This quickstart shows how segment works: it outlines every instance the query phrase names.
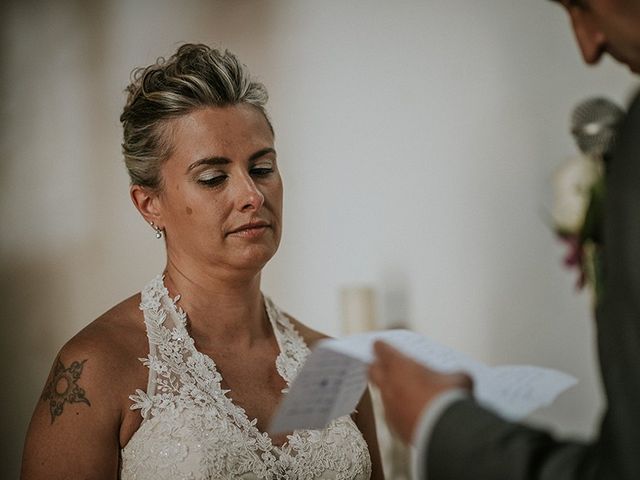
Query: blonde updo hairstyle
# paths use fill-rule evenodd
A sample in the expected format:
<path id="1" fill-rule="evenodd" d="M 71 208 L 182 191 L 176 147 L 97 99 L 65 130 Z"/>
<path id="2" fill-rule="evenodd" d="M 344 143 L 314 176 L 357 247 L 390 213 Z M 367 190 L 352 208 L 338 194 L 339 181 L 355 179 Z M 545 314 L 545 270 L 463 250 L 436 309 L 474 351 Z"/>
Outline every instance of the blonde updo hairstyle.
<path id="1" fill-rule="evenodd" d="M 132 185 L 139 185 L 155 190 L 162 189 L 160 170 L 163 163 L 171 154 L 170 136 L 166 128 L 169 121 L 203 107 L 225 107 L 243 103 L 254 106 L 264 115 L 273 132 L 265 107 L 269 96 L 264 85 L 253 80 L 245 66 L 229 51 L 222 52 L 202 44 L 185 44 L 180 47 L 175 54 L 168 59 L 160 58 L 151 66 L 135 69 L 132 74 L 132 82 L 127 88 L 128 98 L 120 119 L 123 126 L 123 154 Z"/>

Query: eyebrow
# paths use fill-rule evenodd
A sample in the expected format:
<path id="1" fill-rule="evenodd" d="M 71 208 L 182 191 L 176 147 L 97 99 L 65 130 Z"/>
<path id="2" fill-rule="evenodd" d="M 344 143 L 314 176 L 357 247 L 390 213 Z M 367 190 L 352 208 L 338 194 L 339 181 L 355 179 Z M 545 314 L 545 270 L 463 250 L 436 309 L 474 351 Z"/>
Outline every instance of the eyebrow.
<path id="1" fill-rule="evenodd" d="M 213 156 L 200 159 L 192 163 L 188 167 L 187 172 L 188 172 L 201 165 L 208 165 L 212 166 L 221 165 L 225 165 L 231 163 L 231 159 L 227 157 L 219 156 Z M 256 152 L 252 154 L 249 158 L 250 162 L 270 153 L 276 154 L 275 148 L 267 147 Z"/>

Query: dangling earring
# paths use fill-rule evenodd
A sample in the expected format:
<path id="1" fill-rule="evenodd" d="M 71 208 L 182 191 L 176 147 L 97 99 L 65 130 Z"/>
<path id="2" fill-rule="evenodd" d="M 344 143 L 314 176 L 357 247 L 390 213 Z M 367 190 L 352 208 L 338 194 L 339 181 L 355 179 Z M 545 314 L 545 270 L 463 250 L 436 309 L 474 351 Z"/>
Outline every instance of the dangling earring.
<path id="1" fill-rule="evenodd" d="M 162 238 L 163 230 L 161 227 L 155 225 L 154 222 L 149 222 L 152 227 L 155 231 L 155 235 L 157 239 L 161 239 Z"/>

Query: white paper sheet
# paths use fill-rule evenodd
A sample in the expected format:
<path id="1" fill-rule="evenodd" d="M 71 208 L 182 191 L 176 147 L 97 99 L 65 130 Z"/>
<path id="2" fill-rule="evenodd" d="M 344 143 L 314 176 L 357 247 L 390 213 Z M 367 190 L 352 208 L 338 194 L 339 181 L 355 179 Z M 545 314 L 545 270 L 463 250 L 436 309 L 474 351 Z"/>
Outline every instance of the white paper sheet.
<path id="1" fill-rule="evenodd" d="M 389 330 L 353 335 L 338 339 L 323 340 L 316 345 L 280 405 L 269 428 L 271 434 L 289 432 L 298 429 L 322 429 L 336 418 L 353 412 L 367 384 L 366 368 L 373 360 L 373 343 L 377 340 L 383 340 L 417 361 L 435 370 L 443 372 L 465 371 L 472 376 L 474 383 L 474 395 L 478 401 L 505 417 L 514 420 L 521 419 L 536 409 L 550 404 L 561 393 L 578 382 L 574 377 L 559 371 L 533 366 L 506 366 L 490 367 L 465 355 L 416 333 L 405 330 Z"/>

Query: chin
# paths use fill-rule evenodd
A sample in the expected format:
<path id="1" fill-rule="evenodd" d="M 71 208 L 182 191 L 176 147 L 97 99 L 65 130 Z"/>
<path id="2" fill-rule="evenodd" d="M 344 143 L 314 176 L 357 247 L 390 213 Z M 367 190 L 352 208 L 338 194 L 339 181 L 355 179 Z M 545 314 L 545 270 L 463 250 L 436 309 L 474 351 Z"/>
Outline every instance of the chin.
<path id="1" fill-rule="evenodd" d="M 234 263 L 240 268 L 245 269 L 251 269 L 260 270 L 272 259 L 278 248 L 268 248 L 264 245 L 260 246 L 256 245 L 246 249 L 237 259 Z"/>

